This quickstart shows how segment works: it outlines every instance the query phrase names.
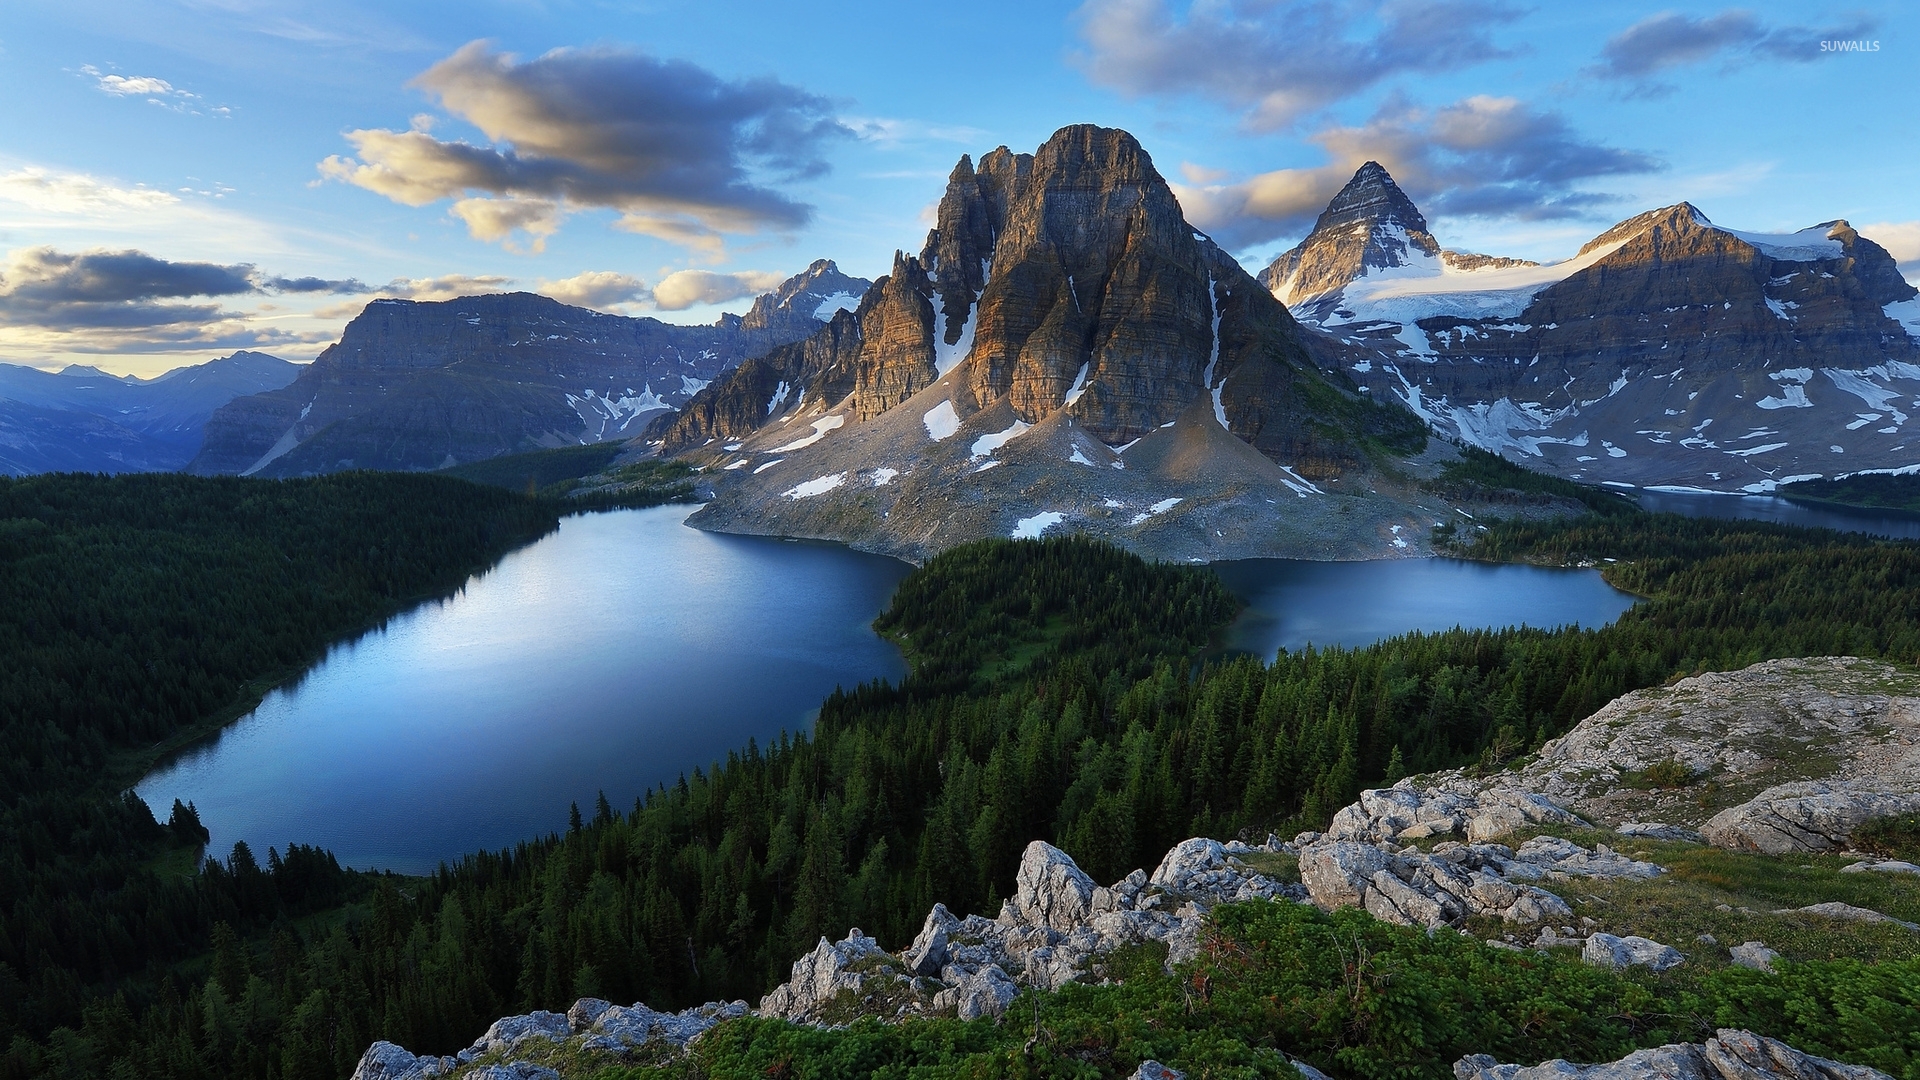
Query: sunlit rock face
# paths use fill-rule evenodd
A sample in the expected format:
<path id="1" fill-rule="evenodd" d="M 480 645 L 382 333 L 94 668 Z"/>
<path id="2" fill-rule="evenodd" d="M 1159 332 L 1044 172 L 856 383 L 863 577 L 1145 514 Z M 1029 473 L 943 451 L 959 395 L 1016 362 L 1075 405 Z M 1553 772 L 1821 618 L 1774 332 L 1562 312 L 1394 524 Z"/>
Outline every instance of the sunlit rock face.
<path id="1" fill-rule="evenodd" d="M 1920 393 L 1920 302 L 1889 254 L 1844 221 L 1828 221 L 1794 233 L 1764 234 L 1725 228 L 1687 202 L 1638 214 L 1601 233 L 1566 261 L 1544 265 L 1442 251 L 1419 211 L 1383 170 L 1370 162 L 1332 203 L 1311 235 L 1264 270 L 1261 281 L 1307 325 L 1346 345 L 1371 351 L 1346 357 L 1345 370 L 1372 393 L 1399 399 L 1445 434 L 1577 479 L 1635 486 L 1677 486 L 1723 491 L 1769 491 L 1792 478 L 1903 467 L 1920 461 L 1905 433 L 1910 398 Z"/>

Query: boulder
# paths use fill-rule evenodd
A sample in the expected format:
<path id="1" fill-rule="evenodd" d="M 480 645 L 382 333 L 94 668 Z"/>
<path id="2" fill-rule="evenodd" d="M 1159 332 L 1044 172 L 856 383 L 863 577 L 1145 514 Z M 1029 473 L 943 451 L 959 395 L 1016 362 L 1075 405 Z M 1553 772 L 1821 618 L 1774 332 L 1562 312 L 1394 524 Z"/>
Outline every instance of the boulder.
<path id="1" fill-rule="evenodd" d="M 467 1074 L 467 1080 L 561 1080 L 559 1073 L 550 1068 L 527 1062 L 511 1062 L 483 1066 Z"/>
<path id="2" fill-rule="evenodd" d="M 572 1032 L 568 1017 L 562 1014 L 543 1011 L 536 1011 L 530 1014 L 500 1018 L 465 1052 L 473 1057 L 488 1053 L 511 1053 L 526 1041 L 536 1039 L 557 1043 L 567 1038 Z"/>
<path id="3" fill-rule="evenodd" d="M 1095 884 L 1064 851 L 1037 839 L 1028 845 L 1016 874 L 1016 891 L 1006 908 L 1013 921 L 1028 925 L 1049 927 L 1064 932 L 1084 923 L 1092 913 Z"/>
<path id="4" fill-rule="evenodd" d="M 1720 1028 L 1715 1037 L 1702 1044 L 1673 1044 L 1634 1052 L 1615 1062 L 1582 1066 L 1559 1058 L 1533 1066 L 1497 1063 L 1491 1055 L 1479 1054 L 1461 1058 L 1452 1066 L 1456 1080 L 1893 1080 L 1881 1072 L 1867 1067 L 1850 1065 L 1806 1054 L 1786 1044 L 1745 1031 Z"/>
<path id="5" fill-rule="evenodd" d="M 1730 948 L 1731 963 L 1735 966 L 1756 970 L 1769 971 L 1780 955 L 1777 951 L 1769 948 L 1759 941 L 1748 941 Z"/>
<path id="6" fill-rule="evenodd" d="M 1365 894 L 1364 905 L 1369 913 L 1382 920 L 1400 925 L 1431 928 L 1451 924 L 1462 912 L 1449 894 L 1439 890 L 1429 894 L 1413 887 L 1388 870 L 1383 869 L 1374 873 Z"/>
<path id="7" fill-rule="evenodd" d="M 948 961 L 948 945 L 950 931 L 961 922 L 951 914 L 944 904 L 936 903 L 929 913 L 921 931 L 902 956 L 911 975 L 935 976 Z"/>
<path id="8" fill-rule="evenodd" d="M 1675 842 L 1705 843 L 1703 835 L 1698 831 L 1680 826 L 1655 822 L 1629 822 L 1620 824 L 1615 830 L 1619 835 Z"/>
<path id="9" fill-rule="evenodd" d="M 822 1009 L 844 990 L 858 992 L 864 983 L 863 975 L 847 969 L 856 962 L 877 955 L 885 955 L 875 940 L 854 927 L 843 941 L 831 944 L 822 936 L 814 950 L 794 963 L 790 981 L 777 987 L 761 1001 L 759 1012 L 763 1015 L 780 1017 L 796 1022 L 812 1022 L 817 1019 Z"/>
<path id="10" fill-rule="evenodd" d="M 660 1040 L 682 1048 L 719 1022 L 745 1015 L 748 1010 L 744 1000 L 730 1003 L 712 1002 L 675 1013 L 657 1012 L 640 1003 L 629 1006 L 610 1006 L 599 1013 L 588 1030 L 589 1034 L 582 1044 L 585 1048 L 619 1053 L 655 1040 Z"/>
<path id="11" fill-rule="evenodd" d="M 448 1057 L 415 1056 L 398 1045 L 385 1041 L 375 1041 L 363 1055 L 351 1076 L 351 1080 L 422 1080 L 447 1074 L 455 1067 L 455 1059 Z"/>
<path id="12" fill-rule="evenodd" d="M 1891 917 L 1876 911 L 1839 902 L 1827 902 L 1794 909 L 1776 909 L 1773 914 L 1799 914 L 1831 919 L 1872 923 L 1894 923 L 1912 930 L 1920 930 L 1920 925 Z"/>
<path id="13" fill-rule="evenodd" d="M 1156 1061 L 1150 1059 L 1142 1062 L 1128 1080 L 1186 1080 L 1184 1073 L 1166 1066 Z"/>
<path id="14" fill-rule="evenodd" d="M 602 999 L 592 998 L 583 998 L 578 1000 L 569 1009 L 566 1015 L 570 1032 L 577 1034 L 592 1028 L 597 1020 L 613 1007 L 611 1003 Z"/>
<path id="15" fill-rule="evenodd" d="M 1875 872 L 1886 873 L 1920 874 L 1920 866 L 1909 862 L 1894 860 L 1863 860 L 1841 868 L 1840 872 L 1845 873 Z"/>
<path id="16" fill-rule="evenodd" d="M 1708 1066 L 1726 1080 L 1756 1080 L 1773 1077 L 1808 1078 L 1827 1078 L 1831 1080 L 1890 1080 L 1885 1074 L 1869 1067 L 1850 1065 L 1806 1054 L 1782 1042 L 1742 1030 L 1722 1029 L 1703 1046 L 1703 1056 Z"/>
<path id="17" fill-rule="evenodd" d="M 1150 884 L 1170 891 L 1185 892 L 1187 883 L 1196 877 L 1228 868 L 1227 850 L 1219 841 L 1196 836 L 1181 842 L 1168 852 L 1148 880 Z"/>
<path id="18" fill-rule="evenodd" d="M 1299 859 L 1300 876 L 1314 905 L 1328 912 L 1340 907 L 1363 905 L 1375 873 L 1387 868 L 1389 855 L 1374 846 L 1346 841 L 1314 843 L 1301 851 Z"/>
<path id="19" fill-rule="evenodd" d="M 1859 784 L 1796 782 L 1770 787 L 1747 802 L 1717 813 L 1701 829 L 1707 840 L 1718 847 L 1777 855 L 1795 852 L 1820 852 L 1847 848 L 1853 830 L 1870 819 L 1920 812 L 1920 794 L 1883 791 Z"/>
<path id="20" fill-rule="evenodd" d="M 958 1019 L 965 1021 L 987 1016 L 997 1017 L 1003 1014 L 1018 993 L 1017 984 L 997 965 L 988 964 L 968 976 L 956 986 L 940 991 L 934 998 L 933 1007 L 938 1013 L 953 1008 Z"/>
<path id="21" fill-rule="evenodd" d="M 1656 972 L 1663 971 L 1683 963 L 1685 958 L 1679 951 L 1667 945 L 1639 936 L 1621 937 L 1605 933 L 1596 933 L 1587 937 L 1581 958 L 1590 964 L 1617 969 L 1633 966 L 1644 966 Z"/>

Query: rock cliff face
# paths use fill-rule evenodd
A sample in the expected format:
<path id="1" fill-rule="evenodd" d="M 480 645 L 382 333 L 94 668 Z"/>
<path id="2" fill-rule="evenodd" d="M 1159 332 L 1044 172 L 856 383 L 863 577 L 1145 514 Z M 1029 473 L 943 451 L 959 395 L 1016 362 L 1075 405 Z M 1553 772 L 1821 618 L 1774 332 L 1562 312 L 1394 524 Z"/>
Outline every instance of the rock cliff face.
<path id="1" fill-rule="evenodd" d="M 1622 485 L 1765 491 L 1790 478 L 1902 467 L 1920 460 L 1904 433 L 1903 399 L 1919 391 L 1920 366 L 1920 303 L 1888 253 L 1841 220 L 1789 234 L 1759 234 L 1722 228 L 1686 202 L 1637 215 L 1605 231 L 1566 261 L 1543 266 L 1437 253 L 1421 217 L 1381 170 L 1369 165 L 1341 194 L 1306 241 L 1270 266 L 1261 279 L 1309 325 L 1375 355 L 1348 357 L 1344 367 L 1374 394 L 1398 397 L 1442 432 L 1574 478 Z"/>
<path id="2" fill-rule="evenodd" d="M 1309 341 L 1284 307 L 1205 236 L 1192 230 L 1146 152 L 1126 132 L 1083 125 L 1061 129 L 1031 156 L 1001 148 L 955 167 L 920 255 L 902 254 L 861 303 L 852 386 L 814 381 L 821 366 L 744 367 L 690 401 L 685 416 L 656 421 L 647 434 L 664 452 L 713 454 L 713 501 L 693 523 L 726 530 L 820 536 L 916 558 L 965 539 L 1058 527 L 1095 531 L 1160 555 L 1172 548 L 1126 534 L 1176 507 L 1212 556 L 1329 553 L 1325 532 L 1339 532 L 1334 554 L 1413 552 L 1384 519 L 1406 530 L 1420 513 L 1374 471 L 1376 462 L 1423 448 L 1425 429 L 1408 411 L 1369 400 L 1345 376 L 1321 367 L 1345 346 Z M 846 331 L 822 331 L 810 354 L 839 371 L 847 344 Z M 1234 520 L 1191 517 L 1211 506 Z M 1355 497 L 1322 501 L 1334 489 Z"/>
<path id="3" fill-rule="evenodd" d="M 726 316 L 712 326 L 680 326 L 586 310 L 528 293 L 468 297 L 442 303 L 374 300 L 291 386 L 231 401 L 208 422 L 206 445 L 190 465 L 193 472 L 278 476 L 310 474 L 343 468 L 430 469 L 522 450 L 636 436 L 653 417 L 672 411 L 742 360 L 811 336 L 869 284 L 841 274 L 831 262 L 821 261 L 759 299 L 746 317 Z"/>

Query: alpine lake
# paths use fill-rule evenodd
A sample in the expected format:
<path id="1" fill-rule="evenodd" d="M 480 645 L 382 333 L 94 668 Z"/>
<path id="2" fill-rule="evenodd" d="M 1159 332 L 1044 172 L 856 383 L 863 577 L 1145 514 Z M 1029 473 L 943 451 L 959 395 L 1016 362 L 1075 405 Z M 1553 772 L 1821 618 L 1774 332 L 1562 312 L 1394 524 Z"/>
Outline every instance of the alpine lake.
<path id="1" fill-rule="evenodd" d="M 683 525 L 693 507 L 682 505 L 569 517 L 554 534 L 509 555 L 448 598 L 425 603 L 334 649 L 297 680 L 273 691 L 243 719 L 163 763 L 135 788 L 162 819 L 175 798 L 195 804 L 218 854 L 242 839 L 262 859 L 269 848 L 299 843 L 330 849 L 345 866 L 422 874 L 469 851 L 503 848 L 566 827 L 570 803 L 589 813 L 602 792 L 616 808 L 755 742 L 762 747 L 810 727 L 822 699 L 836 688 L 906 675 L 901 653 L 869 627 L 911 566 L 834 544 L 706 533 Z M 1280 648 L 1359 646 L 1406 632 L 1522 625 L 1599 627 L 1620 616 L 1636 599 L 1605 584 L 1598 571 L 1426 559 L 1326 562 L 1260 559 L 1213 564 L 1225 583 L 1248 604 L 1213 653 L 1270 656 Z M 1702 508 L 1649 499 L 1648 509 L 1758 517 L 1799 513 L 1764 500 L 1712 497 Z M 1831 513 L 1847 527 L 1877 532 L 1917 526 L 1896 518 Z"/>

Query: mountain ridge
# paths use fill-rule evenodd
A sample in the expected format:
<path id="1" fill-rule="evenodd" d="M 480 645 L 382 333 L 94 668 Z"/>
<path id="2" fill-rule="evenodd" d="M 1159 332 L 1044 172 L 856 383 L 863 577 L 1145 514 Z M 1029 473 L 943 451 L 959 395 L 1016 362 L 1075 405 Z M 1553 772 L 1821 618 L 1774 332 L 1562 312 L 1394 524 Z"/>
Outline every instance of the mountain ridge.
<path id="1" fill-rule="evenodd" d="M 1345 359 L 1345 369 L 1369 391 L 1404 402 L 1442 433 L 1571 478 L 1616 485 L 1765 493 L 1792 479 L 1909 467 L 1920 460 L 1904 436 L 1903 380 L 1920 381 L 1920 303 L 1887 251 L 1839 219 L 1784 235 L 1720 227 L 1686 202 L 1636 214 L 1599 233 L 1568 260 L 1542 265 L 1409 260 L 1377 267 L 1359 255 L 1355 227 L 1392 235 L 1404 211 L 1314 232 L 1262 272 L 1267 288 L 1294 297 L 1301 321 L 1340 345 L 1361 350 Z M 1336 270 L 1304 284 L 1296 269 L 1315 260 Z"/>
<path id="2" fill-rule="evenodd" d="M 713 325 L 685 326 L 594 311 L 531 293 L 492 294 L 431 302 L 374 299 L 291 386 L 231 402 L 209 420 L 206 446 L 188 467 L 193 473 L 291 476 L 355 467 L 423 470 L 536 448 L 633 437 L 654 414 L 680 404 L 742 360 L 807 336 L 822 326 L 814 313 L 834 311 L 862 280 L 844 276 L 831 260 L 818 260 L 757 300 L 746 316 L 724 315 Z"/>

